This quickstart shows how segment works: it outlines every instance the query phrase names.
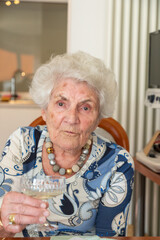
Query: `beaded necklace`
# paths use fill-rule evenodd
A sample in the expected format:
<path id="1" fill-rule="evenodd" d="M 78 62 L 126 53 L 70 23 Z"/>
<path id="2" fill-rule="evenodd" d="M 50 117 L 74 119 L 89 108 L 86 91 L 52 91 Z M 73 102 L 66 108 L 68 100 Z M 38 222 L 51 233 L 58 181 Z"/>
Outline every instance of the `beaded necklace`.
<path id="1" fill-rule="evenodd" d="M 47 138 L 46 136 L 45 141 L 45 147 L 48 154 L 48 156 L 49 162 L 52 167 L 53 172 L 59 172 L 60 175 L 64 175 L 66 174 L 70 175 L 79 171 L 82 167 L 84 164 L 90 149 L 92 142 L 92 137 L 89 138 L 87 142 L 82 149 L 82 152 L 79 159 L 76 164 L 73 165 L 72 168 L 70 168 L 64 169 L 66 168 L 61 168 L 56 162 L 53 148 L 53 144 L 48 136 Z"/>

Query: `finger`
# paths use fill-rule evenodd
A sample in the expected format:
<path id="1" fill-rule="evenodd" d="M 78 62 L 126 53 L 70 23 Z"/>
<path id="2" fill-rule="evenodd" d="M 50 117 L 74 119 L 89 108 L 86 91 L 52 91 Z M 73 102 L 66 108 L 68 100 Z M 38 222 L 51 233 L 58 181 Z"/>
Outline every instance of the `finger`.
<path id="1" fill-rule="evenodd" d="M 36 207 L 47 208 L 48 206 L 48 204 L 42 200 L 34 198 L 30 196 L 26 195 L 22 193 L 14 192 L 11 192 L 7 193 L 5 197 L 5 201 L 9 204 L 10 203 L 18 203 L 35 206 Z"/>
<path id="2" fill-rule="evenodd" d="M 38 217 L 28 216 L 17 214 L 15 217 L 15 222 L 17 225 L 21 225 L 34 224 L 42 224 L 46 222 L 46 218 L 47 217 L 43 216 Z"/>
<path id="3" fill-rule="evenodd" d="M 42 215 L 43 216 L 36 216 L 38 217 L 32 216 L 27 216 L 18 214 L 14 214 L 13 213 L 14 217 L 14 222 L 10 222 L 10 217 L 12 214 L 11 215 L 8 215 L 5 221 L 5 224 L 7 228 L 9 224 L 10 225 L 21 225 L 22 228 L 22 225 L 35 224 L 42 224 L 46 222 L 46 217 Z"/>
<path id="4" fill-rule="evenodd" d="M 26 226 L 27 225 L 16 225 L 8 224 L 5 228 L 5 230 L 11 233 L 17 233 L 22 231 Z"/>
<path id="5" fill-rule="evenodd" d="M 33 216 L 37 216 L 37 217 L 42 215 L 43 216 L 49 216 L 49 210 L 43 208 L 32 206 L 21 204 L 16 203 L 16 204 L 10 203 L 12 204 L 6 205 L 6 208 L 4 208 L 5 216 L 9 215 L 9 213 L 20 214 L 20 215 Z"/>

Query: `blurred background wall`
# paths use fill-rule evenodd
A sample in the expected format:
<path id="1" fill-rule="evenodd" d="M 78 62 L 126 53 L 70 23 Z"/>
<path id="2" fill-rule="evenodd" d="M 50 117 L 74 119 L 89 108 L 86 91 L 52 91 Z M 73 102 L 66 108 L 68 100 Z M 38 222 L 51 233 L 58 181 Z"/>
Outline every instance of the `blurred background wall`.
<path id="1" fill-rule="evenodd" d="M 10 81 L 16 71 L 20 70 L 26 73 L 24 78 L 16 79 L 16 85 L 17 91 L 28 91 L 28 86 L 33 74 L 39 65 L 45 62 L 53 55 L 61 54 L 66 52 L 67 30 L 67 3 L 58 3 L 48 2 L 22 1 L 17 5 L 12 3 L 10 6 L 6 6 L 5 1 L 0 1 L 0 91 L 6 91 L 10 90 Z"/>

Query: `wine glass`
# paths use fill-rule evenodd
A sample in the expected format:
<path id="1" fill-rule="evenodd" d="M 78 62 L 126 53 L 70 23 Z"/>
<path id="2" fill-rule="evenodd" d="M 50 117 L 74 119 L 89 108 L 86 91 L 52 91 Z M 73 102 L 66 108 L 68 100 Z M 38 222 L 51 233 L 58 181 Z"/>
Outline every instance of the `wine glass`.
<path id="1" fill-rule="evenodd" d="M 48 200 L 48 199 L 56 196 L 61 194 L 65 191 L 66 185 L 65 177 L 61 176 L 54 176 L 38 175 L 31 177 L 28 175 L 26 174 L 22 176 L 21 185 L 21 190 L 24 194 L 40 199 L 44 200 Z M 58 226 L 55 224 L 51 224 L 47 221 L 43 224 L 33 224 L 29 225 L 25 228 L 31 233 L 29 234 L 35 236 L 36 233 L 34 232 L 43 231 L 53 231 L 58 229 Z"/>

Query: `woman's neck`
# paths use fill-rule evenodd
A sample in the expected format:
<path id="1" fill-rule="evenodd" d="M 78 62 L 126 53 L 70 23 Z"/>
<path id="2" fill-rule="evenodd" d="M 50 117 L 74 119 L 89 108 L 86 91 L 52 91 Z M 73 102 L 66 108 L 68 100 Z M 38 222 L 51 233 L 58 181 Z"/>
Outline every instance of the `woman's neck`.
<path id="1" fill-rule="evenodd" d="M 66 168 L 72 168 L 73 165 L 76 164 L 80 157 L 81 153 L 82 150 L 80 148 L 79 151 L 66 151 L 55 147 L 54 150 L 55 160 L 58 165 L 62 168 L 68 169 Z M 50 165 L 50 161 L 49 161 L 47 152 L 46 151 L 45 145 L 43 145 L 42 156 L 42 163 L 43 169 L 46 175 L 57 175 L 58 177 L 59 173 L 58 172 L 56 173 L 52 170 L 52 166 Z M 73 173 L 69 176 L 67 174 L 63 175 L 68 178 L 69 177 L 71 176 L 76 173 Z M 86 161 L 88 158 L 87 156 Z"/>
<path id="2" fill-rule="evenodd" d="M 56 159 L 57 164 L 61 166 L 62 167 L 67 168 L 72 167 L 73 164 L 77 163 L 82 152 L 82 149 L 66 150 L 60 148 L 55 146 L 54 149 L 55 161 Z"/>

